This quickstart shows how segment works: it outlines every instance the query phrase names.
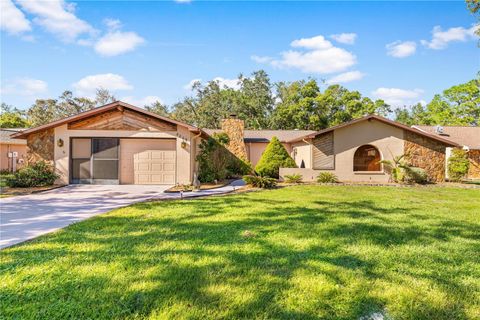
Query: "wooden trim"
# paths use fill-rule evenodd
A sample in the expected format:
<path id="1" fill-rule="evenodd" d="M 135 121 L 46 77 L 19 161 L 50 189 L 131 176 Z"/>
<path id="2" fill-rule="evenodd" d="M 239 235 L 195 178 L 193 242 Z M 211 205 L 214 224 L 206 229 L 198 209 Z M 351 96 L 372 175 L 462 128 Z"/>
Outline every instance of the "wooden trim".
<path id="1" fill-rule="evenodd" d="M 188 128 L 189 131 L 194 132 L 200 133 L 206 137 L 210 136 L 202 130 L 194 126 L 189 125 L 185 123 L 155 114 L 144 109 L 136 107 L 127 103 L 120 101 L 116 101 L 109 104 L 93 109 L 83 112 L 79 113 L 75 115 L 51 122 L 47 124 L 43 125 L 16 133 L 10 136 L 13 138 L 17 138 L 24 139 L 29 135 L 36 132 L 52 128 L 78 120 L 84 119 L 103 112 L 115 109 L 119 106 L 123 107 L 123 108 L 138 112 L 147 116 L 170 123 Z"/>

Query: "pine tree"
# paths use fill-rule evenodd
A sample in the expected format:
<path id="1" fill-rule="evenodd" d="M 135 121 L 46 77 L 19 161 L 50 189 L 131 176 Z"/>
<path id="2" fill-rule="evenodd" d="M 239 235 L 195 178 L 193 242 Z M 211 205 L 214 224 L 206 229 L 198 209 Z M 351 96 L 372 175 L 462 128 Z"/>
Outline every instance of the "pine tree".
<path id="1" fill-rule="evenodd" d="M 279 168 L 293 168 L 297 167 L 294 160 L 290 156 L 285 148 L 278 139 L 277 137 L 273 137 L 263 153 L 261 158 L 257 164 L 255 168 L 256 172 L 260 175 L 275 178 L 279 178 Z"/>

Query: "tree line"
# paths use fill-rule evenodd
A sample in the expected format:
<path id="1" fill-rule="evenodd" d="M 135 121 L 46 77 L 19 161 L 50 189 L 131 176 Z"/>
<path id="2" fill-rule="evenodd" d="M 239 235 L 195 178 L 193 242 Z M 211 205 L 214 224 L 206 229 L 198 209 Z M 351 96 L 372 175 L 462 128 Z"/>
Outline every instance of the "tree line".
<path id="1" fill-rule="evenodd" d="M 419 104 L 394 109 L 382 100 L 373 100 L 357 91 L 352 91 L 340 85 L 327 85 L 314 79 L 273 83 L 265 71 L 254 71 L 248 78 L 242 75 L 238 76 L 238 86 L 233 88 L 222 85 L 219 81 L 211 81 L 205 84 L 199 82 L 193 83 L 191 95 L 170 106 L 165 105 L 158 101 L 143 107 L 149 111 L 203 128 L 219 128 L 221 120 L 232 114 L 245 121 L 246 129 L 302 129 L 319 130 L 369 114 L 375 114 L 388 117 L 408 125 L 418 124 L 431 125 L 480 125 L 480 79 L 475 79 L 449 88 L 438 94 L 426 105 Z M 56 99 L 39 99 L 25 112 L 2 103 L 0 119 L 0 127 L 4 128 L 27 127 L 40 125 L 112 102 L 117 99 L 107 90 L 98 88 L 96 98 L 76 97 L 68 90 Z"/>

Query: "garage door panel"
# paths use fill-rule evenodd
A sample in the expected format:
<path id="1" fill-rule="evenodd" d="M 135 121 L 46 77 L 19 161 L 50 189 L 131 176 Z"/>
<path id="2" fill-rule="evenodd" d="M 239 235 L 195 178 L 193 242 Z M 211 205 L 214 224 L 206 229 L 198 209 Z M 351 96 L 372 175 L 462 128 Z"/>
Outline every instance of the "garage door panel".
<path id="1" fill-rule="evenodd" d="M 165 163 L 164 166 L 163 170 L 166 171 L 175 171 L 175 164 L 173 163 Z"/>
<path id="2" fill-rule="evenodd" d="M 145 139 L 123 139 L 121 142 L 121 161 L 122 165 L 121 176 L 121 183 L 128 184 L 174 184 L 176 175 L 176 161 L 175 140 Z"/>

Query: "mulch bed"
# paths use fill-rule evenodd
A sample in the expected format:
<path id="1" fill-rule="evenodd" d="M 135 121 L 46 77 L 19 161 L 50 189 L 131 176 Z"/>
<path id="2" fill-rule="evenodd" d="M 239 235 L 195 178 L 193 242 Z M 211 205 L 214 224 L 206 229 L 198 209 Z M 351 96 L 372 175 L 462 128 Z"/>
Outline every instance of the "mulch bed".
<path id="1" fill-rule="evenodd" d="M 0 188 L 0 194 L 3 196 L 10 196 L 27 195 L 46 191 L 51 190 L 65 186 L 63 185 L 54 185 L 52 186 L 35 187 L 23 188 L 16 188 L 4 187 Z"/>

